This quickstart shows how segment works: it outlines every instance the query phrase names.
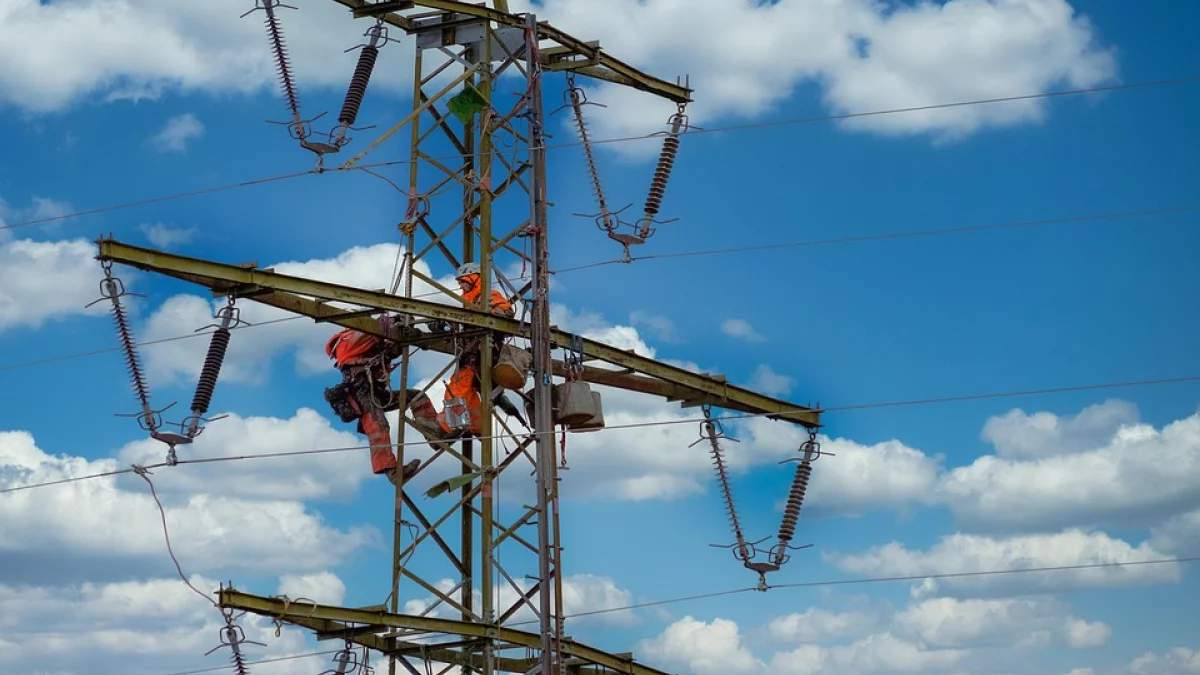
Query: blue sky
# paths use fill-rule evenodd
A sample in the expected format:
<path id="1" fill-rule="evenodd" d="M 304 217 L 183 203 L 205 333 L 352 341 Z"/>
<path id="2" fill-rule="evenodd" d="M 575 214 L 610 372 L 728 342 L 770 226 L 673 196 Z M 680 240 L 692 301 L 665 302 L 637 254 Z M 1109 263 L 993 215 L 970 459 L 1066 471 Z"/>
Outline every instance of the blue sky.
<path id="1" fill-rule="evenodd" d="M 866 119 L 717 131 L 719 127 L 1190 76 L 1200 52 L 1186 28 L 1200 19 L 1194 3 L 1000 1 L 818 7 L 785 0 L 727 8 L 701 2 L 689 16 L 666 2 L 615 2 L 608 13 L 577 0 L 551 0 L 538 14 L 668 79 L 686 67 L 697 90 L 692 120 L 710 132 L 685 137 L 661 214 L 672 219 L 635 256 L 1196 206 L 1199 89 L 1195 83 Z M 368 174 L 324 174 L 20 227 L 29 220 L 309 169 L 312 158 L 266 120 L 285 118 L 258 15 L 238 21 L 249 3 L 218 2 L 169 14 L 158 2 L 0 2 L 0 219 L 0 372 L 8 393 L 0 422 L 0 488 L 161 460 L 162 448 L 117 414 L 137 410 L 118 352 L 23 365 L 117 345 L 103 307 L 86 310 L 102 277 L 91 240 L 100 235 L 225 262 L 257 261 L 340 282 L 379 288 L 389 280 L 404 197 Z M 1197 214 L 1182 213 L 605 265 L 555 275 L 556 320 L 565 328 L 830 407 L 1197 375 Z M 1197 555 L 1200 548 L 1200 383 L 1189 383 L 829 412 L 822 440 L 836 455 L 818 463 L 796 541 L 813 544 L 770 580 L 779 584 Z M 1199 623 L 1183 599 L 1200 591 L 1190 566 L 1150 565 L 1113 571 L 1019 575 L 969 583 L 897 583 L 772 590 L 614 613 L 568 623 L 574 637 L 680 675 L 731 673 L 1191 673 L 1200 668 Z M 216 616 L 176 578 L 144 481 L 130 475 L 1 495 L 0 574 L 2 672 L 166 673 L 215 665 Z M 155 480 L 183 569 L 213 588 L 219 579 L 260 594 L 309 595 L 354 607 L 383 601 L 391 552 L 387 482 L 370 475 L 365 451 L 157 470 Z M 580 612 L 751 586 L 757 579 L 713 544 L 731 539 L 706 454 L 694 423 L 569 437 L 563 494 L 565 567 Z M 338 378 L 319 352 L 329 328 L 298 320 L 236 332 L 212 410 L 231 413 L 183 454 L 222 456 L 361 444 L 324 404 L 321 390 Z M 773 535 L 790 478 L 796 430 L 760 420 L 730 423 L 734 488 L 748 536 Z M 341 54 L 363 29 L 324 1 L 282 14 L 306 112 L 337 111 L 355 56 Z M 561 269 L 618 258 L 621 250 L 578 213 L 594 211 L 579 147 L 551 149 L 552 268 Z M 139 293 L 133 326 L 140 340 L 185 335 L 210 322 L 211 299 L 194 286 L 118 267 L 115 271 Z M 353 153 L 407 112 L 412 42 L 386 47 L 361 116 Z M 206 341 L 203 336 L 142 349 L 155 403 L 189 402 Z M 670 109 L 639 93 L 591 89 L 596 139 L 657 132 Z M 600 145 L 600 170 L 611 202 L 642 206 L 658 141 Z M 698 410 L 606 391 L 610 424 L 693 419 Z M 247 620 L 254 659 L 329 649 L 301 633 Z M 321 658 L 259 666 L 255 672 L 320 672 Z M 407 141 L 391 140 L 366 161 L 402 160 Z M 565 114 L 553 118 L 554 143 L 572 141 Z M 848 54 L 837 40 L 868 39 L 868 56 Z M 414 567 L 440 579 L 433 555 L 417 554 Z M 547 108 L 561 101 L 562 78 L 549 77 Z M 420 376 L 431 377 L 442 363 L 424 356 Z M 243 303 L 254 322 L 277 317 Z M 740 319 L 755 337 L 722 329 Z M 404 601 L 428 600 L 408 584 Z"/>

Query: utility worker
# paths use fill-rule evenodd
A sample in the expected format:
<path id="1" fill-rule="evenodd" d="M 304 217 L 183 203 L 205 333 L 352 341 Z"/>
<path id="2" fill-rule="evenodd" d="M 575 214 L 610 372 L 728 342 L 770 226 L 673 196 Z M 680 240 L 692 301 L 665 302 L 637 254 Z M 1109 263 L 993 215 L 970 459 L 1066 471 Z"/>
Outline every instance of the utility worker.
<path id="1" fill-rule="evenodd" d="M 467 344 L 459 357 L 456 370 L 447 384 L 443 412 L 436 415 L 436 419 L 446 438 L 463 435 L 468 432 L 477 436 L 481 433 L 482 409 L 480 372 L 481 366 L 480 337 Z M 480 266 L 476 263 L 467 262 L 458 268 L 456 276 L 465 308 L 483 310 Z M 511 318 L 515 315 L 515 309 L 499 290 L 491 289 L 489 311 L 494 314 Z M 509 401 L 501 396 L 497 401 L 506 411 L 520 418 L 519 414 Z M 503 340 L 493 339 L 492 364 L 499 358 Z M 501 390 L 497 388 L 495 394 L 502 394 Z"/>
<path id="2" fill-rule="evenodd" d="M 432 335 L 397 322 L 394 317 L 386 315 L 381 320 L 387 340 L 351 329 L 344 330 L 329 338 L 325 351 L 343 374 L 343 383 L 325 390 L 326 400 L 344 422 L 358 420 L 357 431 L 368 436 L 372 473 L 385 475 L 395 484 L 396 460 L 392 449 L 390 425 L 383 413 L 399 409 L 399 393 L 390 391 L 391 362 L 401 355 L 403 343 Z M 406 389 L 405 396 L 417 428 L 431 443 L 468 434 L 480 435 L 482 422 L 479 340 L 475 339 L 462 350 L 456 370 L 447 386 L 444 412 L 438 413 L 427 395 L 419 389 Z M 466 263 L 457 270 L 456 275 L 466 306 L 476 309 L 481 293 L 480 272 L 478 264 Z M 512 304 L 496 289 L 491 294 L 492 313 L 509 317 L 516 316 Z M 523 417 L 513 404 L 501 395 L 496 401 L 501 409 L 523 421 Z M 419 467 L 419 460 L 413 460 L 403 468 L 405 480 Z M 498 358 L 501 340 L 494 340 L 493 363 Z M 494 394 L 502 394 L 503 390 L 497 387 Z"/>
<path id="3" fill-rule="evenodd" d="M 357 431 L 368 436 L 372 473 L 383 474 L 395 485 L 396 460 L 392 449 L 390 425 L 385 416 L 385 412 L 399 409 L 399 394 L 390 390 L 391 361 L 400 356 L 396 341 L 424 333 L 414 328 L 402 325 L 385 316 L 382 323 L 389 340 L 382 340 L 373 335 L 350 329 L 341 330 L 327 341 L 325 351 L 342 373 L 344 382 L 325 390 L 325 398 L 343 422 L 358 420 Z M 429 399 L 418 389 L 409 389 L 406 393 L 410 409 L 426 408 L 424 418 L 433 412 Z M 419 466 L 419 460 L 412 460 L 403 467 L 403 475 L 406 480 Z"/>

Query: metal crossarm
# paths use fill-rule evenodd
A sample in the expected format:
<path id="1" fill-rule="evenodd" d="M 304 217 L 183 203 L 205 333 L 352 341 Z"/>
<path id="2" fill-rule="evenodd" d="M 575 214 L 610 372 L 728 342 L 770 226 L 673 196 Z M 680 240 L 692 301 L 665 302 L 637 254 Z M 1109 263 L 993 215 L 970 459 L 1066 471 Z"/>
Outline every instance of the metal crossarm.
<path id="1" fill-rule="evenodd" d="M 381 335 L 378 321 L 368 316 L 353 316 L 357 313 L 389 311 L 400 312 L 423 318 L 438 319 L 528 338 L 529 326 L 515 320 L 465 308 L 276 273 L 253 265 L 233 265 L 198 259 L 101 238 L 99 242 L 100 258 L 167 275 L 210 288 L 216 295 L 242 297 L 317 319 Z M 626 368 L 627 372 L 585 367 L 582 380 L 637 392 L 656 395 L 691 406 L 709 405 L 793 422 L 808 427 L 820 426 L 820 411 L 729 384 L 719 376 L 702 374 L 556 329 L 551 334 L 557 348 L 582 343 L 584 356 Z M 351 303 L 363 309 L 352 313 L 311 299 Z M 442 342 L 430 342 L 420 347 L 450 353 Z M 556 360 L 556 374 L 566 373 L 564 364 Z"/>

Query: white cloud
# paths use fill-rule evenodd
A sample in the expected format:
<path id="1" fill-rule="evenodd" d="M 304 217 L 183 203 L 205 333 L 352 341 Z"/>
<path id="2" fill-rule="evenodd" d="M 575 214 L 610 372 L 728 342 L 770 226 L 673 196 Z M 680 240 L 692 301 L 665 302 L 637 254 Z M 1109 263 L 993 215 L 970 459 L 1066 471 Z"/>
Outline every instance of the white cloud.
<path id="1" fill-rule="evenodd" d="M 181 153 L 186 152 L 189 141 L 203 136 L 205 132 L 205 127 L 202 122 L 191 113 L 186 113 L 169 119 L 163 129 L 151 138 L 153 145 L 161 152 L 170 152 Z"/>
<path id="2" fill-rule="evenodd" d="M 296 500 L 319 499 L 347 500 L 354 497 L 361 481 L 370 476 L 368 449 L 343 452 L 242 461 L 235 472 L 220 463 L 194 465 L 156 472 L 156 486 L 173 493 L 204 494 L 219 485 L 222 496 L 252 499 Z M 192 444 L 176 448 L 181 459 L 255 456 L 303 450 L 361 447 L 367 444 L 364 438 L 352 432 L 353 425 L 343 425 L 346 430 L 336 430 L 329 419 L 308 408 L 300 408 L 292 418 L 243 417 L 234 413 L 208 424 Z M 116 454 L 124 466 L 135 464 L 146 465 L 161 461 L 165 446 L 157 440 L 147 438 L 127 444 Z M 213 410 L 207 414 L 214 416 L 221 414 Z M 313 397 L 321 395 L 318 388 Z"/>
<path id="3" fill-rule="evenodd" d="M 140 229 L 154 247 L 165 249 L 169 249 L 181 244 L 190 242 L 198 232 L 197 228 L 174 228 L 161 223 L 145 223 L 140 225 Z"/>
<path id="4" fill-rule="evenodd" d="M 1193 675 L 1200 672 L 1200 649 L 1195 649 L 1188 647 L 1176 647 L 1162 654 L 1147 652 L 1133 660 L 1126 671 L 1132 675 Z"/>
<path id="5" fill-rule="evenodd" d="M 1076 415 L 1060 416 L 1045 412 L 1029 414 L 1020 409 L 1014 409 L 1003 415 L 988 418 L 980 437 L 995 446 L 997 456 L 1008 459 L 1026 459 L 1083 452 L 1102 447 L 1123 427 L 1137 424 L 1139 420 L 1136 406 L 1125 401 L 1110 400 L 1103 403 L 1089 406 Z"/>
<path id="6" fill-rule="evenodd" d="M 656 340 L 668 343 L 678 342 L 680 338 L 672 321 L 667 317 L 653 312 L 642 310 L 635 310 L 630 313 L 630 322 L 636 327 L 643 327 L 649 331 Z"/>
<path id="7" fill-rule="evenodd" d="M 584 310 L 576 311 L 561 304 L 551 303 L 551 321 L 561 330 L 578 334 L 586 338 L 598 341 L 620 349 L 632 351 L 639 355 L 654 358 L 656 353 L 655 349 L 644 341 L 636 328 L 631 325 L 612 324 L 598 313 Z"/>
<path id="8" fill-rule="evenodd" d="M 1073 619 L 1067 625 L 1067 641 L 1070 646 L 1077 649 L 1091 648 L 1106 645 L 1112 634 L 1111 627 L 1102 622 L 1089 622 L 1079 619 Z"/>
<path id="9" fill-rule="evenodd" d="M 655 638 L 641 641 L 635 648 L 635 652 L 643 662 L 662 664 L 657 667 L 671 667 L 680 668 L 693 675 L 734 675 L 767 672 L 764 664 L 742 645 L 738 625 L 730 620 L 718 618 L 710 622 L 700 621 L 688 616 L 673 623 Z"/>
<path id="10" fill-rule="evenodd" d="M 247 5 L 231 0 L 219 0 L 181 8 L 169 8 L 151 0 L 95 0 L 50 4 L 21 0 L 7 5 L 0 34 L 0 100 L 35 113 L 59 110 L 89 97 L 110 100 L 156 98 L 167 91 L 251 94 L 268 85 L 278 95 L 273 63 L 260 11 L 239 20 Z M 344 88 L 357 54 L 342 54 L 343 50 L 360 42 L 367 23 L 351 20 L 346 11 L 329 3 L 306 3 L 301 10 L 278 11 L 303 102 L 308 87 L 329 86 Z M 60 36 L 73 48 L 59 59 L 37 48 L 39 36 L 52 33 Z M 403 53 L 406 63 L 412 63 L 410 43 L 383 53 L 388 61 Z M 386 88 L 389 79 L 381 78 L 371 88 Z M 103 24 L 107 30 L 95 31 L 94 26 Z"/>
<path id="11" fill-rule="evenodd" d="M 788 394 L 792 389 L 794 381 L 791 377 L 776 373 L 769 365 L 759 365 L 746 386 L 751 389 L 768 395 L 779 396 Z"/>
<path id="12" fill-rule="evenodd" d="M 847 439 L 818 437 L 822 451 L 835 455 L 821 458 L 815 463 L 804 503 L 805 512 L 817 514 L 858 515 L 877 509 L 903 509 L 913 504 L 929 502 L 931 491 L 936 484 L 941 458 L 928 456 L 895 440 L 865 446 Z M 775 460 L 799 456 L 797 450 L 807 438 L 807 433 L 793 425 L 769 421 L 763 418 L 752 418 L 738 424 L 744 431 L 741 436 L 767 457 Z"/>
<path id="13" fill-rule="evenodd" d="M 611 53 L 669 80 L 688 72 L 697 94 L 688 111 L 695 125 L 732 117 L 755 119 L 779 110 L 800 86 L 811 82 L 821 86 L 824 105 L 833 113 L 868 111 L 1035 93 L 1061 86 L 1084 87 L 1112 80 L 1116 69 L 1112 52 L 1096 43 L 1091 25 L 1063 0 L 954 0 L 916 5 L 887 5 L 861 0 L 832 3 L 803 2 L 799 0 L 732 5 L 714 0 L 687 3 L 616 1 L 596 4 L 581 0 L 556 0 L 536 9 L 544 17 L 584 39 L 598 39 Z M 894 134 L 930 133 L 939 139 L 957 138 L 986 127 L 1001 127 L 1040 121 L 1046 114 L 1046 101 L 1030 101 L 863 118 L 844 122 L 845 127 Z M 592 111 L 596 137 L 641 135 L 662 129 L 674 105 L 646 94 L 611 85 L 586 82 L 590 99 L 610 106 Z M 616 152 L 645 156 L 657 151 L 657 141 L 610 145 Z M 513 8 L 525 9 L 531 4 L 523 0 Z"/>
<path id="14" fill-rule="evenodd" d="M 1191 556 L 1200 555 L 1200 508 L 1192 511 L 1175 516 L 1152 529 L 1151 545 L 1157 549 L 1167 551 L 1180 556 Z"/>
<path id="15" fill-rule="evenodd" d="M 902 636 L 917 640 L 930 647 L 944 648 L 1011 647 L 1039 648 L 1046 645 L 1038 640 L 1041 635 L 1048 643 L 1051 639 L 1078 649 L 1104 645 L 1111 635 L 1111 628 L 1102 622 L 1092 623 L 1074 617 L 1062 603 L 1047 599 L 971 599 L 935 598 L 916 602 L 894 616 L 895 630 Z"/>
<path id="16" fill-rule="evenodd" d="M 1033 655 L 1058 645 L 1081 649 L 1103 645 L 1111 637 L 1111 629 L 1102 622 L 1090 623 L 1075 616 L 1068 605 L 1052 598 L 1039 597 L 986 600 L 929 599 L 912 601 L 906 608 L 894 612 L 886 602 L 868 601 L 871 605 L 838 612 L 818 607 L 769 619 L 762 631 L 772 642 L 755 641 L 759 647 L 773 645 L 776 651 L 753 653 L 737 622 L 715 616 L 711 620 L 690 616 L 677 620 L 652 639 L 644 640 L 634 651 L 642 661 L 689 675 L 723 672 L 770 672 L 785 675 L 861 675 L 910 672 L 938 674 L 1023 672 L 1031 666 Z"/>
<path id="17" fill-rule="evenodd" d="M 832 612 L 818 607 L 812 607 L 801 613 L 793 613 L 772 619 L 767 626 L 767 631 L 771 638 L 778 641 L 800 643 L 816 643 L 835 638 L 850 637 L 862 637 L 878 626 L 880 618 L 876 613 L 865 611 Z"/>
<path id="18" fill-rule="evenodd" d="M 204 653 L 220 644 L 219 630 L 225 623 L 215 608 L 189 590 L 180 579 L 154 579 L 101 584 L 87 583 L 58 586 L 12 586 L 0 584 L 0 603 L 5 609 L 0 625 L 6 639 L 0 639 L 0 671 L 28 673 L 62 673 L 111 672 L 97 669 L 109 666 L 121 672 L 150 674 L 188 669 L 205 662 Z M 267 645 L 241 645 L 247 661 L 288 656 L 314 650 L 304 631 L 285 627 L 277 639 L 274 626 L 268 618 L 248 614 L 237 620 L 247 640 Z M 303 661 L 278 663 L 271 671 L 298 675 L 312 672 L 313 664 Z M 219 582 L 197 575 L 188 580 L 200 590 L 217 589 Z M 231 654 L 227 646 L 208 657 L 210 666 L 214 659 L 228 664 Z"/>
<path id="19" fill-rule="evenodd" d="M 865 0 L 821 4 L 794 0 L 733 6 L 714 0 L 685 4 L 668 2 L 553 0 L 535 11 L 583 40 L 599 39 L 612 54 L 668 80 L 688 72 L 698 93 L 689 113 L 697 124 L 733 116 L 753 120 L 780 108 L 799 86 L 812 81 L 823 88 L 823 103 L 833 112 L 862 111 L 1042 92 L 1057 86 L 1083 87 L 1113 80 L 1117 66 L 1109 48 L 1097 44 L 1091 25 L 1064 0 L 952 0 L 943 4 L 889 7 Z M 250 94 L 267 86 L 278 96 L 268 44 L 261 28 L 261 12 L 239 19 L 246 6 L 232 0 L 217 0 L 179 9 L 146 0 L 93 0 L 48 4 L 22 0 L 9 4 L 0 39 L 0 100 L 35 113 L 58 110 L 87 98 L 122 99 L 155 98 L 168 91 Z M 353 20 L 338 6 L 317 3 L 279 12 L 302 102 L 315 90 L 332 92 L 344 88 L 356 55 L 341 51 L 360 42 L 366 22 Z M 1045 117 L 1046 101 L 1028 101 L 849 120 L 847 127 L 895 133 L 929 133 L 952 139 L 984 127 L 1036 122 Z M 592 99 L 610 105 L 594 113 L 597 138 L 658 131 L 675 106 L 648 94 L 603 83 L 587 82 Z M 412 42 L 401 37 L 401 43 L 383 51 L 381 68 L 407 73 L 411 70 Z M 73 46 L 68 56 L 47 58 L 37 47 L 38 36 L 52 33 Z M 649 154 L 659 145 L 654 141 L 608 145 L 621 152 Z M 404 78 L 376 78 L 371 89 L 406 93 Z M 529 1 L 513 2 L 513 11 L 530 9 Z"/>
<path id="20" fill-rule="evenodd" d="M 344 601 L 346 588 L 339 576 L 329 572 L 320 572 L 312 574 L 300 575 L 290 574 L 281 576 L 277 594 L 286 595 L 294 600 L 304 598 L 320 604 L 336 606 L 341 606 Z"/>
<path id="21" fill-rule="evenodd" d="M 175 553 L 187 572 L 208 573 L 219 570 L 246 569 L 297 572 L 325 569 L 340 562 L 361 546 L 377 543 L 380 534 L 371 527 L 354 527 L 344 531 L 327 526 L 300 502 L 281 499 L 251 499 L 218 493 L 180 493 L 163 489 L 160 493 Z M 7 494 L 0 502 L 0 519 L 9 524 L 0 533 L 0 550 L 27 560 L 57 561 L 65 558 L 112 562 L 117 567 L 169 563 L 159 512 L 144 481 L 135 475 L 92 479 Z M 111 459 L 89 460 L 68 455 L 52 456 L 37 447 L 31 434 L 24 431 L 0 432 L 0 486 L 11 487 L 115 470 L 119 464 Z M 50 573 L 59 566 L 17 563 L 20 569 L 6 570 L 7 576 Z M 185 472 L 191 466 L 160 468 L 151 477 L 157 486 L 169 483 L 171 471 Z M 72 567 L 71 574 L 97 573 L 95 563 Z M 286 474 L 287 464 L 276 464 L 276 471 Z"/>
<path id="22" fill-rule="evenodd" d="M 251 329 L 234 331 L 221 373 L 220 382 L 262 383 L 269 372 L 273 359 L 282 353 L 294 355 L 296 370 L 303 375 L 338 375 L 324 352 L 324 344 L 339 328 L 247 300 L 238 302 L 241 319 L 255 325 Z M 390 288 L 391 273 L 399 247 L 395 244 L 378 244 L 370 247 L 354 247 L 328 259 L 282 262 L 271 265 L 277 273 L 369 289 Z M 214 323 L 213 314 L 226 303 L 190 294 L 169 297 L 148 318 L 144 332 L 146 341 L 181 335 L 181 326 L 193 330 Z M 198 338 L 155 345 L 143 352 L 147 375 L 151 382 L 169 382 L 177 378 L 193 382 L 199 375 L 207 348 L 207 340 Z M 430 285 L 414 280 L 414 295 L 433 292 Z M 422 262 L 416 268 L 427 276 L 431 271 Z M 434 301 L 449 301 L 444 295 L 423 298 Z M 291 319 L 278 323 L 267 323 L 281 319 Z"/>
<path id="23" fill-rule="evenodd" d="M 94 244 L 84 239 L 78 239 L 53 242 L 40 242 L 27 239 L 16 239 L 0 244 L 0 332 L 17 327 L 40 328 L 49 320 L 75 315 L 103 315 L 112 305 L 106 300 L 88 309 L 84 306 L 101 297 L 100 281 L 104 274 L 94 258 L 96 251 Z M 132 275 L 120 275 L 130 291 Z M 129 298 L 122 298 L 123 304 L 130 309 Z"/>
<path id="24" fill-rule="evenodd" d="M 1170 557 L 1146 542 L 1136 546 L 1102 533 L 1075 529 L 1053 534 L 1025 535 L 1000 539 L 957 533 L 943 537 L 926 551 L 913 550 L 898 542 L 873 547 L 861 554 L 822 553 L 822 558 L 845 571 L 868 576 L 907 576 L 1003 570 L 1156 560 Z M 1065 570 L 925 580 L 914 585 L 913 594 L 918 597 L 937 595 L 967 596 L 1008 595 L 1025 592 L 1045 592 L 1179 582 L 1183 570 L 1178 562 Z"/>
<path id="25" fill-rule="evenodd" d="M 761 342 L 765 340 L 747 321 L 739 318 L 730 318 L 723 322 L 721 328 L 722 332 L 728 336 L 733 337 L 751 342 Z"/>
<path id="26" fill-rule="evenodd" d="M 1133 526 L 1154 524 L 1200 501 L 1200 413 L 1164 426 L 1161 431 L 1144 424 L 1119 426 L 1101 445 L 1071 454 L 1043 456 L 1027 460 L 983 456 L 969 466 L 957 468 L 945 475 L 937 492 L 959 522 L 969 528 L 1019 530 L 1046 530 L 1070 526 L 1086 526 L 1107 522 Z M 1079 431 L 1088 444 L 1095 443 L 1096 433 L 1086 422 L 1063 426 L 1055 435 L 1062 447 L 1081 448 L 1085 442 L 1072 435 L 1071 427 Z M 1023 432 L 1012 413 L 1006 419 L 1005 439 L 1022 437 Z M 1024 419 L 1035 429 L 1041 428 L 1034 417 Z M 1036 433 L 1023 435 L 1027 439 L 1036 437 Z"/>

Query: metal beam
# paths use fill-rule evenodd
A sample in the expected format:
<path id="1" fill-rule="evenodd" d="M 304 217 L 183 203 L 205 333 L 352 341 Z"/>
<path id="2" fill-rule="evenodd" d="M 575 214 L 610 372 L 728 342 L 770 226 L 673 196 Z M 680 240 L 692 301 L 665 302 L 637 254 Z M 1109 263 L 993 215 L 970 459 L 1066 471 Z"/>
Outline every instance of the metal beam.
<path id="1" fill-rule="evenodd" d="M 583 41 L 542 21 L 538 26 L 538 38 L 554 41 L 568 52 L 584 59 L 576 64 L 564 59 L 564 50 L 557 50 L 541 57 L 540 62 L 550 70 L 571 70 L 583 75 L 618 83 L 680 103 L 690 102 L 693 89 L 655 77 L 617 59 L 599 48 L 598 43 Z M 414 0 L 410 2 L 388 2 L 377 8 L 362 0 L 333 0 L 352 10 L 355 17 L 382 16 L 384 22 L 409 32 L 416 28 L 411 19 L 395 12 L 419 7 L 468 15 L 510 27 L 523 27 L 524 19 L 520 16 L 483 5 L 470 4 L 453 0 Z"/>
<path id="2" fill-rule="evenodd" d="M 541 645 L 541 638 L 538 634 L 501 626 L 364 609 L 356 609 L 317 604 L 286 602 L 282 599 L 252 595 L 232 588 L 223 588 L 219 593 L 219 605 L 223 608 L 249 612 L 301 626 L 326 634 L 331 634 L 352 625 L 367 625 L 488 639 L 536 649 Z M 587 662 L 627 675 L 670 675 L 663 671 L 634 662 L 631 657 L 609 653 L 568 639 L 562 647 L 564 653 Z M 410 653 L 412 644 L 389 646 L 373 639 L 372 647 L 388 653 L 402 650 Z M 374 637 L 359 635 L 354 640 Z"/>
<path id="3" fill-rule="evenodd" d="M 228 293 L 258 301 L 263 297 L 276 297 L 281 292 L 458 323 L 523 337 L 530 337 L 528 325 L 515 320 L 475 310 L 282 274 L 249 266 L 239 266 L 204 260 L 127 244 L 110 239 L 99 239 L 99 258 L 171 276 L 207 286 L 217 292 Z M 688 391 L 678 399 L 752 413 L 789 421 L 811 428 L 820 426 L 820 413 L 814 409 L 764 395 L 725 382 L 722 378 L 701 374 L 555 329 L 551 335 L 557 347 L 569 347 L 574 339 L 581 341 L 584 355 L 654 377 Z M 334 314 L 344 314 L 345 310 L 326 307 L 321 313 L 325 319 Z M 610 386 L 620 386 L 618 373 L 613 375 Z"/>

